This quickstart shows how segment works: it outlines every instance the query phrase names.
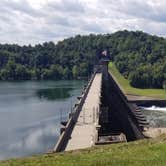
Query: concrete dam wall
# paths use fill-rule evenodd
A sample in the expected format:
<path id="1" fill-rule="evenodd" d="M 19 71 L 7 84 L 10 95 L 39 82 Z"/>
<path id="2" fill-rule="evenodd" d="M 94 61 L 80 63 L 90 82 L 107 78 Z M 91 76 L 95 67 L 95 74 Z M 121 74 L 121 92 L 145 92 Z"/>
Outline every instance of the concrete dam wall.
<path id="1" fill-rule="evenodd" d="M 143 132 L 144 128 L 147 124 L 146 119 L 142 114 L 138 107 L 133 103 L 129 103 L 126 97 L 121 90 L 111 75 L 108 71 L 108 61 L 104 61 L 96 68 L 97 70 L 95 71 L 86 87 L 84 89 L 82 95 L 78 97 L 78 101 L 75 105 L 74 109 L 67 122 L 63 123 L 63 125 L 59 139 L 54 149 L 55 152 L 65 151 L 85 148 L 100 144 L 114 143 L 127 141 L 131 141 L 144 138 Z"/>
<path id="2" fill-rule="evenodd" d="M 102 90 L 101 107 L 101 113 L 99 121 L 101 128 L 99 131 L 99 135 L 110 135 L 116 133 L 124 133 L 126 137 L 127 141 L 132 141 L 138 139 L 144 138 L 144 136 L 142 133 L 142 127 L 140 127 L 140 124 L 133 112 L 135 111 L 131 107 L 127 100 L 125 96 L 111 76 L 111 74 L 109 74 L 106 80 L 103 78 Z"/>

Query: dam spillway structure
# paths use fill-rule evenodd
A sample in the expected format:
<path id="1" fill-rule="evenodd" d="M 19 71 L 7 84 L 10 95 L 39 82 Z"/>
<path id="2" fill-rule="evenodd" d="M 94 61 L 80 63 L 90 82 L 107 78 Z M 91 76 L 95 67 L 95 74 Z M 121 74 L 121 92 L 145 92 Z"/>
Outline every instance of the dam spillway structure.
<path id="1" fill-rule="evenodd" d="M 121 90 L 118 85 L 115 81 L 112 76 L 108 71 L 109 58 L 105 57 L 100 59 L 99 64 L 95 66 L 94 71 L 87 85 L 84 89 L 82 93 L 78 98 L 78 101 L 75 105 L 73 112 L 71 113 L 67 122 L 62 122 L 61 134 L 55 146 L 53 151 L 56 152 L 73 150 L 87 148 L 95 145 L 113 143 L 131 141 L 144 138 L 143 131 L 148 124 L 145 117 L 142 114 L 138 107 L 133 103 L 129 103 Z"/>

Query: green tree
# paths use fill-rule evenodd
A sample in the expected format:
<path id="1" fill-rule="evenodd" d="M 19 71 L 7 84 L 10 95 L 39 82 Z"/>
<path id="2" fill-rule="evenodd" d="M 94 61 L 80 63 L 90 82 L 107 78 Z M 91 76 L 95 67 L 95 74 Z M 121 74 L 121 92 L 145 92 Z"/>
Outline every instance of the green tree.
<path id="1" fill-rule="evenodd" d="M 79 70 L 79 69 L 75 64 L 72 69 L 72 72 L 73 78 L 77 79 L 78 78 Z"/>
<path id="2" fill-rule="evenodd" d="M 166 80 L 164 80 L 163 83 L 163 88 L 166 92 Z"/>

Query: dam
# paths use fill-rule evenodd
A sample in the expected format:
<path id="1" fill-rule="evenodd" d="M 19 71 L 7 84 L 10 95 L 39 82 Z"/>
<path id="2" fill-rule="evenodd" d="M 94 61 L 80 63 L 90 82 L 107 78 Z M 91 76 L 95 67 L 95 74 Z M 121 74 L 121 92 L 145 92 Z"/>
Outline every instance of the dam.
<path id="1" fill-rule="evenodd" d="M 68 121 L 61 122 L 62 125 L 61 132 L 59 139 L 53 150 L 55 152 L 67 151 L 72 150 L 81 149 L 94 146 L 94 145 L 114 143 L 121 142 L 132 141 L 144 138 L 143 131 L 148 126 L 148 122 L 135 103 L 129 102 L 126 97 L 121 90 L 111 74 L 108 71 L 108 65 L 109 61 L 103 58 L 95 68 L 93 73 L 86 87 L 85 86 L 81 96 L 78 96 L 78 101 L 75 105 L 72 113 L 70 113 Z"/>

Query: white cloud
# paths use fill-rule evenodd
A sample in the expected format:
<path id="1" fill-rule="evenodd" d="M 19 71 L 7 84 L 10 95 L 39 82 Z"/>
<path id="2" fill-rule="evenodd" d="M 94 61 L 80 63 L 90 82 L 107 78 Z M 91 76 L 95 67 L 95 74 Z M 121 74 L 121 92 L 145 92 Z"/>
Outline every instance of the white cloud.
<path id="1" fill-rule="evenodd" d="M 57 41 L 61 39 L 79 34 L 100 33 L 111 33 L 116 31 L 125 29 L 132 30 L 142 30 L 154 34 L 164 36 L 166 31 L 166 12 L 165 8 L 166 4 L 166 1 L 160 0 L 146 0 L 148 1 L 140 0 L 89 0 L 1 0 L 0 3 L 0 43 L 7 43 L 30 44 L 28 43 L 34 44 L 46 41 Z"/>

